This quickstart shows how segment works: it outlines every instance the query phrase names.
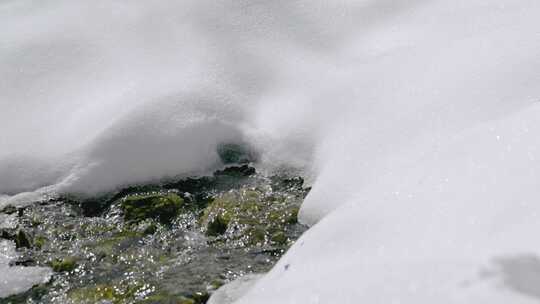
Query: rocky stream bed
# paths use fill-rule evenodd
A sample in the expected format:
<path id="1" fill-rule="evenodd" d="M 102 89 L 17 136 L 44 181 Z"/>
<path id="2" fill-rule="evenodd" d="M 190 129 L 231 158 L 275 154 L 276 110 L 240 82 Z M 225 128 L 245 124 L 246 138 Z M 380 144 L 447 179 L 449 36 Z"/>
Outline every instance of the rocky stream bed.
<path id="1" fill-rule="evenodd" d="M 0 230 L 0 242 L 15 242 L 17 258 L 9 262 L 10 267 L 47 267 L 50 274 L 46 282 L 34 286 L 29 290 L 0 299 L 0 304 L 31 303 L 156 303 L 197 304 L 206 303 L 210 295 L 222 285 L 248 274 L 264 273 L 269 270 L 280 257 L 306 228 L 297 221 L 298 208 L 309 189 L 304 187 L 302 177 L 286 175 L 265 176 L 257 173 L 253 167 L 244 163 L 235 155 L 224 154 L 226 163 L 229 157 L 235 162 L 209 176 L 185 178 L 164 183 L 139 185 L 90 199 L 80 200 L 66 196 L 59 196 L 23 207 L 6 206 L 1 212 L 3 223 Z"/>

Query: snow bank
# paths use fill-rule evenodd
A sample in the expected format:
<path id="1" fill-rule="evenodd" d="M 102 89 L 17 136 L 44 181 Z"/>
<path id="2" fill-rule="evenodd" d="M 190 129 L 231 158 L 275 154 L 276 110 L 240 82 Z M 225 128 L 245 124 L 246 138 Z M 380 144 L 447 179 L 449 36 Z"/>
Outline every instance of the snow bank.
<path id="1" fill-rule="evenodd" d="M 215 145 L 220 141 L 238 140 L 242 136 L 249 136 L 265 147 L 275 147 L 275 155 L 286 150 L 275 144 L 283 135 L 268 132 L 263 140 L 258 123 L 259 105 L 266 96 L 289 82 L 284 75 L 291 69 L 283 62 L 299 60 L 298 66 L 307 66 L 302 60 L 305 48 L 323 43 L 315 17 L 301 12 L 302 3 L 261 3 L 254 5 L 249 1 L 153 1 L 78 1 L 56 0 L 46 3 L 29 0 L 8 0 L 0 3 L 0 32 L 3 41 L 0 47 L 0 126 L 5 132 L 0 132 L 0 193 L 11 195 L 58 183 L 62 191 L 94 193 L 134 182 L 151 180 L 158 177 L 204 171 L 216 165 Z M 302 145 L 303 153 L 293 153 L 304 166 L 314 143 L 293 132 L 291 136 Z M 281 158 L 267 156 L 270 164 Z M 298 123 L 305 130 L 306 124 Z M 280 121 L 271 121 L 276 126 Z"/>
<path id="2" fill-rule="evenodd" d="M 273 270 L 241 303 L 327 303 L 333 301 L 341 303 L 355 303 L 364 300 L 374 303 L 537 303 L 540 295 L 538 284 L 540 277 L 540 248 L 536 241 L 540 212 L 538 204 L 540 170 L 538 133 L 540 129 L 540 105 L 535 105 L 507 118 L 484 124 L 453 136 L 435 150 L 418 154 L 418 158 L 359 189 L 354 198 L 320 222 L 303 236 Z"/>
<path id="3" fill-rule="evenodd" d="M 356 84 L 362 89 L 357 103 L 341 116 L 333 133 L 318 146 L 319 176 L 301 211 L 302 220 L 311 224 L 321 221 L 304 235 L 267 277 L 260 281 L 248 295 L 237 303 L 511 303 L 536 303 L 540 297 L 539 247 L 533 235 L 539 228 L 538 207 L 540 168 L 538 160 L 540 123 L 540 72 L 540 32 L 538 28 L 539 4 L 531 1 L 431 1 L 422 3 L 388 22 L 383 22 L 369 35 L 351 43 L 345 53 L 360 54 Z"/>
<path id="4" fill-rule="evenodd" d="M 537 140 L 540 91 L 540 3 L 534 0 L 296 1 L 96 1 L 92 2 L 11 0 L 0 3 L 0 30 L 4 43 L 0 45 L 0 128 L 8 131 L 0 134 L 0 192 L 11 195 L 46 185 L 63 192 L 96 193 L 120 185 L 209 169 L 218 163 L 215 146 L 223 141 L 247 141 L 263 152 L 261 160 L 264 167 L 297 166 L 313 177 L 314 187 L 300 211 L 301 221 L 315 225 L 268 275 L 239 303 L 355 303 L 362 301 L 373 303 L 526 303 L 537 300 L 540 294 L 531 282 L 537 282 L 537 247 L 530 237 L 538 228 L 534 200 L 538 198 Z"/>

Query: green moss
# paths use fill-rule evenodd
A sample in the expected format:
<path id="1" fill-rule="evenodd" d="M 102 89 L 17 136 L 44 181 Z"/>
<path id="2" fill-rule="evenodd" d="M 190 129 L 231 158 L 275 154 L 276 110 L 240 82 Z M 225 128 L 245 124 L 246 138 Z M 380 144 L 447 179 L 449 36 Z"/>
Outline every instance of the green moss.
<path id="1" fill-rule="evenodd" d="M 90 247 L 95 247 L 100 254 L 107 256 L 113 255 L 119 251 L 117 251 L 121 244 L 130 243 L 130 242 L 135 243 L 135 241 L 140 239 L 143 235 L 142 233 L 135 231 L 127 230 L 123 230 L 113 234 L 109 237 L 105 237 L 100 241 L 96 243 L 89 246 Z"/>
<path id="2" fill-rule="evenodd" d="M 126 197 L 121 204 L 121 208 L 123 211 L 125 220 L 133 222 L 139 222 L 148 219 L 155 219 L 164 224 L 169 224 L 179 213 L 184 203 L 183 199 L 175 193 L 169 193 L 167 194 L 132 195 Z"/>
<path id="3" fill-rule="evenodd" d="M 289 203 L 284 199 L 278 198 L 271 196 L 265 196 L 261 190 L 253 189 L 240 189 L 223 194 L 215 198 L 213 202 L 209 204 L 203 212 L 199 221 L 204 231 L 208 236 L 215 237 L 223 235 L 227 231 L 232 231 L 226 238 L 232 240 L 237 239 L 241 239 L 244 244 L 257 245 L 266 245 L 284 246 L 288 244 L 287 227 L 297 223 L 298 207 Z"/>
<path id="4" fill-rule="evenodd" d="M 274 233 L 271 238 L 272 241 L 277 244 L 282 245 L 286 245 L 288 242 L 288 238 L 284 232 L 280 231 L 275 233 Z"/>
<path id="5" fill-rule="evenodd" d="M 69 299 L 73 302 L 78 304 L 83 303 L 95 303 L 104 302 L 117 304 L 130 303 L 129 297 L 124 294 L 120 293 L 118 289 L 113 286 L 104 285 L 98 285 L 71 290 L 68 294 Z"/>
<path id="6" fill-rule="evenodd" d="M 114 284 L 100 284 L 73 289 L 68 292 L 68 298 L 75 304 L 79 304 L 110 303 L 115 304 L 148 303 L 162 303 L 159 301 L 152 301 L 148 302 L 142 301 L 137 301 L 138 294 L 144 289 L 149 287 L 137 283 L 128 285 L 118 284 L 112 283 Z"/>
<path id="7" fill-rule="evenodd" d="M 34 247 L 38 249 L 42 249 L 45 244 L 47 240 L 45 237 L 41 236 L 37 236 L 34 240 Z"/>
<path id="8" fill-rule="evenodd" d="M 72 271 L 77 267 L 77 263 L 75 258 L 73 257 L 67 257 L 63 259 L 59 259 L 52 261 L 50 266 L 52 267 L 53 271 L 58 272 L 68 272 Z"/>
<path id="9" fill-rule="evenodd" d="M 115 293 L 116 293 L 113 287 L 104 285 L 97 285 L 95 286 L 82 288 L 69 291 L 68 296 L 73 303 L 96 303 L 100 301 L 106 301 L 104 300 L 112 301 L 116 299 Z"/>
<path id="10" fill-rule="evenodd" d="M 298 218 L 299 208 L 297 207 L 293 207 L 288 210 L 286 221 L 289 224 L 294 224 L 298 223 Z"/>
<path id="11" fill-rule="evenodd" d="M 110 232 L 116 229 L 116 225 L 108 225 L 101 223 L 83 223 L 80 227 L 80 231 L 85 237 L 94 236 L 102 236 L 102 235 Z"/>
<path id="12" fill-rule="evenodd" d="M 217 214 L 219 215 L 214 216 L 208 223 L 207 227 L 206 234 L 210 236 L 216 236 L 221 235 L 225 233 L 227 229 L 229 221 L 224 218 L 224 216 Z"/>
<path id="13" fill-rule="evenodd" d="M 265 230 L 264 230 L 259 227 L 255 227 L 255 228 L 250 229 L 247 235 L 248 237 L 249 243 L 253 244 L 251 245 L 263 244 L 266 240 L 266 234 Z"/>

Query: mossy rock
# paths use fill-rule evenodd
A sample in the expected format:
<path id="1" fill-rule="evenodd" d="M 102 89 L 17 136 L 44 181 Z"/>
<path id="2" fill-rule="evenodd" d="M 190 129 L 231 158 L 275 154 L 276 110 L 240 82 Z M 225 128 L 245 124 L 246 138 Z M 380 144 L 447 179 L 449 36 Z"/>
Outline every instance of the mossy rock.
<path id="1" fill-rule="evenodd" d="M 121 203 L 121 208 L 124 213 L 124 217 L 126 221 L 135 222 L 139 222 L 148 219 L 154 219 L 164 224 L 170 224 L 173 219 L 177 217 L 184 203 L 183 199 L 178 195 L 174 193 L 168 193 L 166 194 L 155 194 L 131 195 L 124 198 Z"/>
<path id="2" fill-rule="evenodd" d="M 217 197 L 204 210 L 198 222 L 207 236 L 228 240 L 241 240 L 244 244 L 261 246 L 266 245 L 283 247 L 287 245 L 289 241 L 287 234 L 288 227 L 297 223 L 298 206 L 290 204 L 284 199 L 267 196 L 261 190 L 253 189 L 243 189 L 228 192 Z"/>
<path id="3" fill-rule="evenodd" d="M 45 245 L 48 239 L 42 236 L 38 236 L 34 238 L 34 247 L 37 249 L 42 249 Z"/>
<path id="4" fill-rule="evenodd" d="M 119 249 L 125 249 L 133 245 L 136 245 L 137 241 L 141 239 L 145 235 L 141 232 L 129 230 L 122 230 L 107 237 L 102 238 L 100 241 L 89 245 L 90 248 L 96 248 L 98 252 L 102 255 L 107 256 L 111 256 L 117 254 Z"/>
<path id="5" fill-rule="evenodd" d="M 77 259 L 74 257 L 65 257 L 67 258 L 59 259 L 52 261 L 50 265 L 54 272 L 70 272 L 74 270 L 77 266 Z"/>
<path id="6" fill-rule="evenodd" d="M 212 218 L 208 223 L 206 227 L 207 229 L 206 234 L 210 236 L 214 236 L 223 235 L 226 231 L 228 227 L 229 221 L 231 220 L 226 218 L 220 214 L 218 214 Z"/>
<path id="7" fill-rule="evenodd" d="M 135 300 L 137 292 L 141 289 L 141 285 L 129 286 L 122 286 L 102 284 L 74 289 L 73 289 L 68 292 L 68 297 L 72 303 L 80 304 L 107 303 L 119 304 L 140 303 Z"/>
<path id="8" fill-rule="evenodd" d="M 105 285 L 96 285 L 98 286 L 86 287 L 72 290 L 68 292 L 68 297 L 72 302 L 77 303 L 97 303 L 102 301 L 106 301 L 117 302 L 118 298 L 115 290 L 113 287 Z"/>
<path id="9" fill-rule="evenodd" d="M 287 244 L 289 240 L 285 233 L 281 231 L 275 233 L 271 236 L 271 240 L 275 243 L 281 245 L 285 245 Z"/>
<path id="10" fill-rule="evenodd" d="M 253 153 L 244 145 L 233 143 L 226 144 L 222 144 L 217 147 L 217 152 L 221 160 L 224 164 L 229 164 L 238 163 L 236 164 L 248 163 L 254 160 Z"/>
<path id="11" fill-rule="evenodd" d="M 218 177 L 241 178 L 249 177 L 250 176 L 255 174 L 256 173 L 256 169 L 250 166 L 246 165 L 241 165 L 243 166 L 233 166 L 225 168 L 226 169 L 215 171 L 213 176 Z"/>
<path id="12" fill-rule="evenodd" d="M 229 192 L 215 199 L 203 212 L 200 221 L 207 235 L 211 236 L 215 236 L 224 234 L 232 222 L 239 224 L 244 224 L 252 219 L 255 219 L 260 207 L 258 202 L 259 198 L 259 194 L 248 194 L 244 193 L 240 195 L 236 192 Z M 256 221 L 251 221 L 255 224 L 256 224 Z"/>

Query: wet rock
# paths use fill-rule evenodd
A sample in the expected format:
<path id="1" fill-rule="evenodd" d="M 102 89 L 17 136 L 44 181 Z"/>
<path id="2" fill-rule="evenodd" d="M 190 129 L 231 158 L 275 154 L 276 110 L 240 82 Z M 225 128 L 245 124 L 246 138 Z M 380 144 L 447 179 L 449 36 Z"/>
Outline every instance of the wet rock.
<path id="1" fill-rule="evenodd" d="M 143 234 L 147 235 L 151 235 L 157 232 L 157 226 L 153 223 L 149 223 L 151 224 L 146 225 L 143 231 Z"/>
<path id="2" fill-rule="evenodd" d="M 249 150 L 246 145 L 237 144 L 233 143 L 226 144 L 218 145 L 217 152 L 221 160 L 225 164 L 240 164 L 247 163 L 251 162 L 255 160 L 254 153 Z"/>
<path id="3" fill-rule="evenodd" d="M 216 214 L 213 218 L 209 220 L 207 225 L 206 228 L 206 234 L 210 236 L 216 236 L 223 235 L 226 231 L 227 230 L 230 219 L 222 214 Z"/>
<path id="4" fill-rule="evenodd" d="M 287 244 L 288 240 L 288 238 L 284 232 L 280 231 L 278 231 L 271 236 L 271 240 L 275 243 L 280 245 L 284 245 Z"/>
<path id="5" fill-rule="evenodd" d="M 88 247 L 94 249 L 100 255 L 109 257 L 118 255 L 124 250 L 137 244 L 138 241 L 143 237 L 142 233 L 136 231 L 126 230 L 122 230 L 106 236 L 107 237 L 101 237 L 98 241 L 91 245 L 88 245 Z"/>
<path id="6" fill-rule="evenodd" d="M 22 257 L 21 257 L 9 263 L 10 266 L 26 266 L 24 267 L 36 266 L 37 264 L 35 260 L 32 257 L 26 256 Z"/>
<path id="7" fill-rule="evenodd" d="M 12 205 L 8 205 L 4 207 L 0 212 L 3 213 L 4 213 L 9 215 L 14 213 L 18 211 L 16 207 Z"/>
<path id="8" fill-rule="evenodd" d="M 189 296 L 191 297 L 189 298 L 193 299 L 195 304 L 203 304 L 207 302 L 210 296 L 208 293 L 209 292 L 197 292 Z"/>
<path id="9" fill-rule="evenodd" d="M 170 304 L 168 303 L 175 304 L 205 304 L 209 298 L 209 294 L 205 292 L 201 293 L 192 294 L 184 296 L 180 295 L 172 295 L 168 293 L 164 292 L 159 292 L 151 295 L 144 300 L 137 302 L 137 304 Z"/>
<path id="10" fill-rule="evenodd" d="M 69 272 L 74 270 L 77 266 L 77 259 L 74 257 L 65 257 L 67 258 L 59 259 L 52 261 L 50 265 L 54 272 Z"/>
<path id="11" fill-rule="evenodd" d="M 201 304 L 221 285 L 248 273 L 260 273 L 268 271 L 291 244 L 306 229 L 297 223 L 298 208 L 304 193 L 300 181 L 283 181 L 281 176 L 275 181 L 286 186 L 274 187 L 269 178 L 255 173 L 255 169 L 246 165 L 230 167 L 217 172 L 212 176 L 187 178 L 165 184 L 130 187 L 118 192 L 94 199 L 103 204 L 92 212 L 84 212 L 80 202 L 73 200 L 54 200 L 28 206 L 22 216 L 5 215 L 13 218 L 15 225 L 9 229 L 0 229 L 0 235 L 14 240 L 22 229 L 31 247 L 21 247 L 18 265 L 50 265 L 56 272 L 51 283 L 44 285 L 44 293 L 22 294 L 19 303 L 27 303 L 31 297 L 33 303 L 56 304 L 59 294 L 63 303 L 164 304 L 168 303 Z"/>
<path id="12" fill-rule="evenodd" d="M 1 229 L 0 230 L 0 238 L 14 241 L 17 233 L 15 229 L 13 228 L 3 228 Z"/>
<path id="13" fill-rule="evenodd" d="M 219 170 L 214 173 L 214 176 L 218 177 L 223 176 L 234 177 L 239 178 L 243 177 L 247 177 L 255 174 L 256 172 L 255 168 L 251 167 L 247 165 L 244 165 L 240 166 L 236 166 L 228 167 L 222 170 Z"/>
<path id="14" fill-rule="evenodd" d="M 86 304 L 101 303 L 112 303 L 117 304 L 140 303 L 143 301 L 135 301 L 137 294 L 144 292 L 145 286 L 140 284 L 137 284 L 125 286 L 102 284 L 98 284 L 96 285 L 73 289 L 68 292 L 68 297 L 72 303 Z M 159 303 L 158 301 L 153 303 Z"/>
<path id="15" fill-rule="evenodd" d="M 282 199 L 270 196 L 266 196 L 262 191 L 251 189 L 243 189 L 228 192 L 219 196 L 205 208 L 199 221 L 206 235 L 213 237 L 224 236 L 231 240 L 241 240 L 247 244 L 256 245 L 285 246 L 289 240 L 287 232 L 289 226 L 297 223 L 297 219 L 298 207 Z"/>
<path id="16" fill-rule="evenodd" d="M 30 248 L 33 246 L 32 237 L 28 233 L 23 230 L 19 230 L 16 235 L 15 234 L 14 240 L 16 244 L 16 248 Z"/>
<path id="17" fill-rule="evenodd" d="M 295 176 L 293 177 L 283 176 L 278 175 L 276 176 L 271 177 L 271 183 L 272 187 L 276 190 L 299 190 L 303 189 L 304 181 L 303 177 Z"/>
<path id="18" fill-rule="evenodd" d="M 148 219 L 154 219 L 164 224 L 170 224 L 173 219 L 178 215 L 183 205 L 184 201 L 180 196 L 174 193 L 169 193 L 165 194 L 131 195 L 123 199 L 121 203 L 121 208 L 124 213 L 124 217 L 126 221 L 135 222 L 139 222 Z"/>

